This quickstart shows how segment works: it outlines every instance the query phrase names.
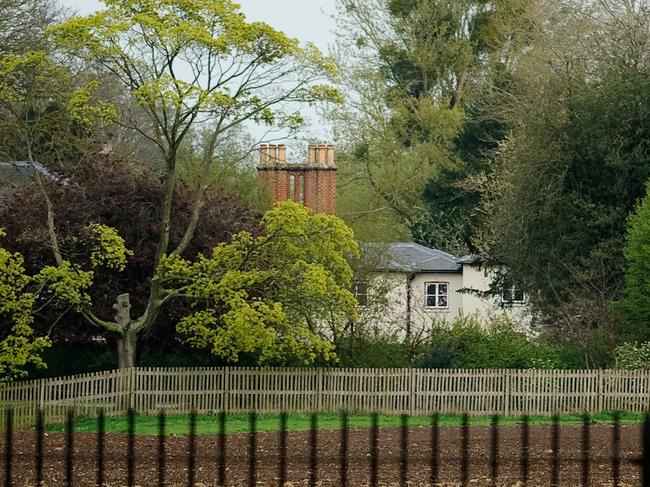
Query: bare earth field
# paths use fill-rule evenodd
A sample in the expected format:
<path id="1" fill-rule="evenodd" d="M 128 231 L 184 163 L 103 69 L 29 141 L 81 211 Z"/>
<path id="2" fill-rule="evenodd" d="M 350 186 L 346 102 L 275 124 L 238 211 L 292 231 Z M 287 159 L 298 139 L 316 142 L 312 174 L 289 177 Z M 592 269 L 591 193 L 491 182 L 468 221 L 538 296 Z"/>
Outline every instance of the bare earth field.
<path id="1" fill-rule="evenodd" d="M 440 427 L 439 486 L 460 486 L 461 427 Z M 591 486 L 613 485 L 611 474 L 611 446 L 612 426 L 594 425 L 591 429 L 591 455 L 590 474 Z M 520 485 L 520 427 L 503 425 L 500 429 L 498 485 Z M 409 486 L 430 486 L 430 428 L 414 427 L 409 432 Z M 527 486 L 550 485 L 550 426 L 530 427 L 530 475 Z M 560 436 L 560 484 L 567 486 L 580 485 L 580 426 L 562 426 Z M 491 485 L 489 462 L 490 427 L 472 426 L 470 430 L 470 461 L 469 486 Z M 318 486 L 340 486 L 339 456 L 340 430 L 320 430 L 319 435 Z M 399 456 L 400 430 L 385 428 L 379 432 L 379 486 L 399 486 Z M 288 460 L 287 487 L 308 486 L 309 432 L 289 432 L 288 437 Z M 369 430 L 358 429 L 349 431 L 349 486 L 367 486 L 369 474 Z M 77 486 L 94 486 L 96 477 L 96 434 L 76 433 L 75 437 L 74 478 Z M 640 427 L 636 425 L 621 426 L 621 485 L 640 485 L 638 461 L 640 454 Z M 14 440 L 13 486 L 34 486 L 34 432 L 16 432 Z M 278 482 L 278 433 L 259 433 L 257 439 L 258 472 L 257 486 L 276 486 Z M 227 436 L 227 486 L 248 486 L 248 434 Z M 48 433 L 45 439 L 45 486 L 65 486 L 65 436 L 60 433 Z M 126 486 L 126 436 L 117 434 L 106 434 L 106 487 Z M 157 485 L 157 438 L 150 436 L 137 436 L 136 441 L 136 485 L 147 487 Z M 200 435 L 197 439 L 196 487 L 215 487 L 217 475 L 217 437 Z M 173 486 L 187 485 L 187 437 L 167 437 L 166 485 Z"/>

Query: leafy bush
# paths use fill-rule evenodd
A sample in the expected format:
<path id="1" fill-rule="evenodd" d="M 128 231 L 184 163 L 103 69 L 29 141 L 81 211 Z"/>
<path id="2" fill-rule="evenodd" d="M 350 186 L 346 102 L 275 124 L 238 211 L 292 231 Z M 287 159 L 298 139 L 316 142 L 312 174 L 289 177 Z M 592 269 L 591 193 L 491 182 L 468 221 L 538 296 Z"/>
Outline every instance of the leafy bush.
<path id="1" fill-rule="evenodd" d="M 336 350 L 340 367 L 394 368 L 407 367 L 411 366 L 411 349 L 408 343 L 400 339 L 397 334 L 386 333 L 375 327 L 359 330 L 338 340 Z"/>
<path id="2" fill-rule="evenodd" d="M 461 316 L 451 323 L 441 322 L 434 324 L 430 338 L 423 346 L 423 354 L 416 364 L 420 367 L 443 368 L 558 368 L 560 364 L 558 352 L 549 346 L 538 343 L 521 331 L 516 330 L 513 324 L 504 318 L 493 319 L 487 326 L 482 325 L 475 317 Z"/>
<path id="3" fill-rule="evenodd" d="M 650 180 L 646 195 L 633 212 L 628 216 L 628 231 L 624 251 L 626 263 L 624 298 L 613 305 L 621 314 L 620 335 L 623 340 L 650 340 L 650 330 L 647 325 L 650 318 L 650 270 Z M 631 351 L 637 344 L 631 344 Z"/>
<path id="4" fill-rule="evenodd" d="M 624 369 L 634 370 L 643 369 L 645 370 L 650 369 L 650 342 L 645 342 L 641 343 L 635 342 L 626 343 L 617 347 L 614 352 L 615 356 L 615 368 Z"/>

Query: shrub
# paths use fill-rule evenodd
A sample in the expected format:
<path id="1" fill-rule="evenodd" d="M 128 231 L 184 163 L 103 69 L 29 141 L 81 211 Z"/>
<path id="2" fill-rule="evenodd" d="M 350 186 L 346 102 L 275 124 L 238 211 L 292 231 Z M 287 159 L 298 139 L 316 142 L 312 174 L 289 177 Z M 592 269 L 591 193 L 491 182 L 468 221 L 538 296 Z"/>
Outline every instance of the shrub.
<path id="1" fill-rule="evenodd" d="M 434 324 L 430 338 L 423 348 L 423 355 L 416 365 L 420 367 L 445 368 L 514 368 L 518 369 L 535 368 L 558 368 L 560 364 L 559 355 L 552 347 L 538 343 L 523 332 L 515 329 L 514 324 L 504 318 L 493 319 L 485 327 L 475 317 L 461 316 L 451 323 L 441 322 Z"/>
<path id="2" fill-rule="evenodd" d="M 384 332 L 375 326 L 367 329 L 358 330 L 339 339 L 336 345 L 336 352 L 339 359 L 339 366 L 344 367 L 394 368 L 411 366 L 411 348 L 407 342 L 400 339 L 398 335 Z"/>
<path id="3" fill-rule="evenodd" d="M 635 342 L 626 343 L 617 347 L 614 352 L 615 356 L 615 367 L 619 369 L 627 369 L 634 370 L 643 369 L 645 370 L 650 369 L 650 342 L 645 342 L 641 343 Z"/>

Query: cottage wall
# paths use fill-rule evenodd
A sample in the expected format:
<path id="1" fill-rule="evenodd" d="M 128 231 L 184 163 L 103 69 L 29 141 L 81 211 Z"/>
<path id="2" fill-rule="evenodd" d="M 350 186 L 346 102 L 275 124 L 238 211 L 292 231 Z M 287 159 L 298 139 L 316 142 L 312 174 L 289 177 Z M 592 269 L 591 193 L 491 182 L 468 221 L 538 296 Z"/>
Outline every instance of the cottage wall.
<path id="1" fill-rule="evenodd" d="M 501 306 L 501 296 L 481 296 L 475 292 L 488 291 L 493 277 L 491 273 L 470 265 L 463 265 L 462 273 L 424 273 L 412 274 L 392 272 L 377 273 L 369 280 L 369 306 L 362 309 L 362 322 L 377 324 L 386 332 L 405 334 L 409 326 L 412 333 L 416 334 L 423 330 L 429 330 L 435 322 L 451 322 L 462 315 L 473 315 L 486 324 L 492 316 L 505 315 L 524 328 L 530 321 L 528 308 L 524 305 Z M 430 282 L 447 283 L 449 287 L 448 294 L 448 306 L 444 308 L 431 308 L 426 306 L 426 285 Z"/>

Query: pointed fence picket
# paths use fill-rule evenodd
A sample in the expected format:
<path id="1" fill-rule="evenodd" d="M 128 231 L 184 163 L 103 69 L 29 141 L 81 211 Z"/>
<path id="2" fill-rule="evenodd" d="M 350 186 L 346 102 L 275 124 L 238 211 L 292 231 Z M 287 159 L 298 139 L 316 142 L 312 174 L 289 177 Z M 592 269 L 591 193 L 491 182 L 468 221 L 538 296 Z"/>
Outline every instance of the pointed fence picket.
<path id="1" fill-rule="evenodd" d="M 77 417 L 95 417 L 100 407 L 107 416 L 124 415 L 130 407 L 140 414 L 154 414 L 162 410 L 169 413 L 186 414 L 193 410 L 202 413 L 256 411 L 262 413 L 294 412 L 298 413 L 350 411 L 348 412 L 423 415 L 437 413 L 467 413 L 473 415 L 546 415 L 579 412 L 626 411 L 639 413 L 647 411 L 650 405 L 650 371 L 596 370 L 417 369 L 323 368 L 269 368 L 224 367 L 220 368 L 135 368 L 21 382 L 0 387 L 0 425 L 4 425 L 5 410 L 12 408 L 15 426 L 31 427 L 35 422 L 37 411 L 42 408 L 47 423 L 64 422 L 67 409 L 74 408 Z"/>

